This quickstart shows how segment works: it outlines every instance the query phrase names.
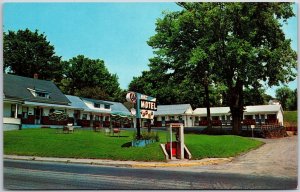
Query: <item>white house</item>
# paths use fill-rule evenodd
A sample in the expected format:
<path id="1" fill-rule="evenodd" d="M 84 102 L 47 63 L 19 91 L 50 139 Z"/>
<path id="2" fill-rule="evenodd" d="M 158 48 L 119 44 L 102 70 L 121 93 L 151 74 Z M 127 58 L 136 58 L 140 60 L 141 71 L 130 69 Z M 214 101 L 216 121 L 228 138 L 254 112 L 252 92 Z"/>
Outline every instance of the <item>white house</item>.
<path id="1" fill-rule="evenodd" d="M 41 127 L 42 125 L 61 126 L 66 125 L 69 119 L 67 117 L 62 120 L 53 120 L 49 119 L 49 114 L 56 112 L 64 113 L 68 114 L 75 109 L 69 105 L 70 101 L 64 95 L 53 82 L 49 81 L 32 78 L 17 76 L 18 75 L 3 74 L 3 90 L 4 94 L 3 107 L 3 112 L 4 130 L 8 130 L 15 129 L 30 127 Z"/>
<path id="2" fill-rule="evenodd" d="M 243 120 L 253 120 L 256 124 L 260 123 L 264 124 L 265 123 L 278 123 L 282 125 L 283 125 L 283 110 L 281 106 L 282 105 L 257 105 L 253 106 L 246 106 L 245 110 L 243 114 Z M 211 115 L 211 119 L 216 121 L 218 120 L 222 122 L 222 124 L 229 124 L 229 123 L 232 119 L 230 112 L 230 108 L 228 107 L 211 107 L 210 109 Z M 201 122 L 206 121 L 207 112 L 206 108 L 196 108 L 193 113 L 195 117 L 195 124 L 197 125 L 201 124 L 202 126 Z"/>

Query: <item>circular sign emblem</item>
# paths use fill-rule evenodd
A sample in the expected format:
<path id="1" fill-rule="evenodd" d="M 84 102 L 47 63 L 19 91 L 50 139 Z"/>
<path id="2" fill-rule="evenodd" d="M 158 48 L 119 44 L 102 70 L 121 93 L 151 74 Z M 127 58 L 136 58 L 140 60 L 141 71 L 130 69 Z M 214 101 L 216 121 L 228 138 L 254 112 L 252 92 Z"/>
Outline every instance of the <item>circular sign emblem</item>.
<path id="1" fill-rule="evenodd" d="M 135 92 L 128 92 L 126 96 L 126 99 L 127 101 L 132 103 L 136 103 L 136 98 L 137 100 Z"/>

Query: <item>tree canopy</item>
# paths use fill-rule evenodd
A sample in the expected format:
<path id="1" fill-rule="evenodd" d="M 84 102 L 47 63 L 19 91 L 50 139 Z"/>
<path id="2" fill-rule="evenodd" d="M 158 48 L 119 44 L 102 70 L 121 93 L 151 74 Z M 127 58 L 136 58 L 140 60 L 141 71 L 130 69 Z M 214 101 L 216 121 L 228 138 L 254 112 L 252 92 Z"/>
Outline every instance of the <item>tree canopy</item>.
<path id="1" fill-rule="evenodd" d="M 109 99 L 113 100 L 121 94 L 121 90 L 119 87 L 118 78 L 116 74 L 110 74 L 108 70 L 105 66 L 104 61 L 99 59 L 91 59 L 87 58 L 82 55 L 78 55 L 77 57 L 74 57 L 68 61 L 63 61 L 64 71 L 63 69 L 64 78 L 62 81 L 61 89 L 62 89 L 64 93 L 74 95 L 91 98 L 98 99 Z"/>
<path id="2" fill-rule="evenodd" d="M 289 88 L 286 86 L 276 89 L 276 93 L 275 93 L 276 98 L 280 101 L 281 104 L 283 109 L 286 110 L 297 110 L 297 89 L 294 90 L 294 91 Z"/>
<path id="3" fill-rule="evenodd" d="M 290 46 L 291 40 L 286 38 L 283 32 L 280 20 L 284 22 L 295 14 L 292 11 L 291 3 L 226 3 L 222 2 L 218 3 L 210 3 L 195 2 L 191 3 L 177 3 L 184 9 L 181 11 L 165 13 L 164 17 L 157 20 L 156 25 L 156 34 L 149 39 L 148 43 L 154 50 L 155 56 L 152 60 L 150 67 L 154 66 L 161 69 L 162 73 L 172 75 L 173 79 L 180 80 L 187 79 L 196 85 L 201 84 L 204 75 L 204 71 L 208 71 L 209 76 L 211 80 L 211 84 L 223 83 L 227 87 L 225 99 L 230 108 L 233 119 L 233 130 L 237 135 L 240 131 L 242 116 L 244 108 L 244 88 L 253 87 L 259 85 L 264 82 L 271 86 L 289 82 L 297 76 L 295 71 L 297 54 Z"/>
<path id="4" fill-rule="evenodd" d="M 29 77 L 33 78 L 34 74 L 37 73 L 40 79 L 51 80 L 58 82 L 62 79 L 62 71 L 61 58 L 55 54 L 54 47 L 46 38 L 45 34 L 40 34 L 37 29 L 34 33 L 28 29 L 24 30 L 19 30 L 16 32 L 12 31 L 4 32 L 3 57 L 4 55 L 4 71 L 14 74 L 22 76 Z"/>

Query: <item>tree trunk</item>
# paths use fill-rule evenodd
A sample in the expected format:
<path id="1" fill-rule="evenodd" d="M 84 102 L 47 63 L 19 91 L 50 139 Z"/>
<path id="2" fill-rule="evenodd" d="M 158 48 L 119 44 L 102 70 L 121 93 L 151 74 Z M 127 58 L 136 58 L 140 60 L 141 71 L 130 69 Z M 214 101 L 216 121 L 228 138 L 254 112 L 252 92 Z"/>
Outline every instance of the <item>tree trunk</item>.
<path id="1" fill-rule="evenodd" d="M 136 122 L 137 134 L 137 140 L 140 140 L 141 138 L 140 125 L 140 118 L 136 118 Z"/>
<path id="2" fill-rule="evenodd" d="M 238 135 L 241 133 L 241 122 L 243 118 L 243 112 L 244 108 L 243 103 L 243 86 L 242 82 L 238 79 L 236 83 L 235 87 L 230 87 L 229 89 L 230 105 L 230 109 L 232 117 L 233 122 L 232 123 L 232 128 L 233 134 Z"/>
<path id="3" fill-rule="evenodd" d="M 210 107 L 209 96 L 208 85 L 203 86 L 205 87 L 206 102 L 207 114 L 207 118 L 208 124 L 207 129 L 208 127 L 208 131 L 211 131 L 212 126 L 211 125 L 211 120 Z"/>
<path id="4" fill-rule="evenodd" d="M 235 107 L 230 107 L 231 112 L 233 121 L 232 126 L 233 126 L 232 129 L 234 135 L 239 135 L 241 132 L 241 123 L 243 115 L 243 113 L 239 108 Z"/>

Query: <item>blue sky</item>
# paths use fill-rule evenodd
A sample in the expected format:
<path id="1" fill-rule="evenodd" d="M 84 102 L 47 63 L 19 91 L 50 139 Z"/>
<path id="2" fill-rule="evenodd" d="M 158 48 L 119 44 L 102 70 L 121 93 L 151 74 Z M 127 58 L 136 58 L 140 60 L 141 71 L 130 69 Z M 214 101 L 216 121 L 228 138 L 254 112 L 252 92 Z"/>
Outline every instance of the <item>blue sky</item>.
<path id="1" fill-rule="evenodd" d="M 48 40 L 55 48 L 56 54 L 62 57 L 64 61 L 81 54 L 93 59 L 102 59 L 111 73 L 115 73 L 118 75 L 121 88 L 127 89 L 128 85 L 134 76 L 139 76 L 143 70 L 148 70 L 148 59 L 153 56 L 153 50 L 148 46 L 146 42 L 151 36 L 155 34 L 155 23 L 157 18 L 162 16 L 162 11 L 166 10 L 173 11 L 181 9 L 174 2 L 166 3 L 131 3 L 118 3 L 116 2 L 112 3 L 5 3 L 3 7 L 3 23 L 4 31 L 12 30 L 14 31 L 27 28 L 31 30 L 39 29 L 39 32 L 44 32 Z M 287 36 L 292 39 L 292 45 L 293 49 L 297 50 L 297 19 L 295 18 L 289 20 L 289 26 L 284 26 L 284 30 Z M 288 85 L 294 90 L 297 86 L 296 80 Z M 267 90 L 267 93 L 274 96 L 275 87 Z"/>

